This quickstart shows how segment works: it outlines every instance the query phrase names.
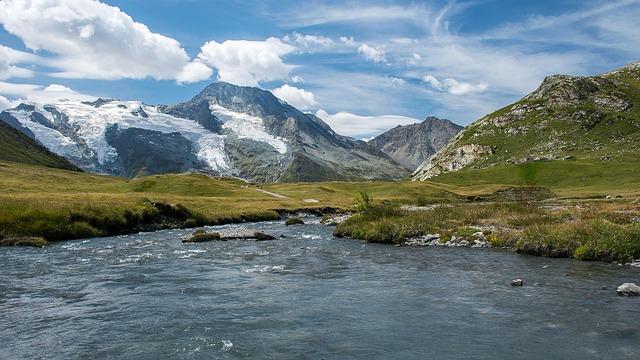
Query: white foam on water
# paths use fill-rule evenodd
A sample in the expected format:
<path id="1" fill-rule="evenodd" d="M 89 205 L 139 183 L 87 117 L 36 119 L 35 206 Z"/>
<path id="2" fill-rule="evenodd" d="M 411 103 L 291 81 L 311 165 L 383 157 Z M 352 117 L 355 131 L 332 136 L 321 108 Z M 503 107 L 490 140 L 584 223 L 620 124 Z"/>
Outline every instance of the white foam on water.
<path id="1" fill-rule="evenodd" d="M 256 265 L 250 268 L 244 269 L 243 270 L 244 272 L 249 273 L 259 273 L 284 271 L 286 266 L 282 265 Z"/>
<path id="2" fill-rule="evenodd" d="M 222 349 L 224 352 L 228 351 L 233 347 L 233 343 L 231 341 L 227 340 L 222 340 Z"/>

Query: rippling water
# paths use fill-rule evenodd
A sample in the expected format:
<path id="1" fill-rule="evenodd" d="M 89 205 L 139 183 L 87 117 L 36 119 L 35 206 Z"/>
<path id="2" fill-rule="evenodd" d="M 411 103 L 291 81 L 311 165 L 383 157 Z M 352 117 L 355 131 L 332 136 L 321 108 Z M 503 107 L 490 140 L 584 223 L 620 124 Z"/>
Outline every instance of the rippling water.
<path id="1" fill-rule="evenodd" d="M 607 264 L 521 256 L 507 251 L 478 249 L 403 248 L 331 238 L 332 229 L 321 224 L 286 227 L 280 222 L 243 225 L 287 238 L 264 242 L 236 241 L 183 245 L 178 238 L 194 230 L 177 230 L 61 243 L 42 249 L 0 248 L 0 358 L 111 358 L 328 359 L 640 359 L 640 298 L 617 297 L 615 287 L 624 282 L 640 282 L 639 270 Z M 514 277 L 523 277 L 526 286 L 518 289 L 508 285 Z"/>

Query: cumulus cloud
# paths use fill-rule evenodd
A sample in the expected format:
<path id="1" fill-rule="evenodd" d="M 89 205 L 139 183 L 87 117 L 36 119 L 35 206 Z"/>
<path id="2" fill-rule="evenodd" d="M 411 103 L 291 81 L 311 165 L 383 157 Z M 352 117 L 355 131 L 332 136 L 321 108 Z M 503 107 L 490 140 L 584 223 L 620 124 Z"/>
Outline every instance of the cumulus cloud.
<path id="1" fill-rule="evenodd" d="M 174 79 L 181 82 L 192 82 L 207 79 L 212 73 L 211 69 L 206 70 L 204 64 L 193 64 L 186 52 L 176 40 L 150 31 L 146 25 L 136 22 L 128 15 L 119 9 L 95 0 L 35 0 L 31 1 L 15 0 L 2 0 L 0 4 L 0 20 L 6 31 L 20 38 L 28 48 L 35 51 L 45 50 L 55 55 L 47 59 L 45 64 L 58 70 L 49 75 L 57 77 L 74 78 L 109 79 L 131 78 L 138 79 L 149 77 L 157 79 Z"/>
<path id="2" fill-rule="evenodd" d="M 98 97 L 80 93 L 68 87 L 58 84 L 51 84 L 46 86 L 31 84 L 24 84 L 12 83 L 0 81 L 0 94 L 6 95 L 14 98 L 25 99 L 13 101 L 12 104 L 22 101 L 41 103 L 49 103 L 64 99 L 71 100 L 79 100 L 83 101 L 88 100 L 94 100 Z"/>
<path id="3" fill-rule="evenodd" d="M 477 93 L 486 91 L 488 89 L 488 85 L 484 83 L 473 84 L 465 82 L 459 82 L 458 80 L 451 78 L 447 78 L 441 81 L 432 75 L 426 75 L 422 80 L 427 83 L 436 90 L 448 92 L 454 95 L 463 95 L 471 93 Z"/>
<path id="4" fill-rule="evenodd" d="M 295 51 L 295 47 L 276 38 L 272 37 L 264 41 L 230 40 L 220 43 L 213 41 L 208 42 L 201 47 L 201 51 L 198 57 L 200 61 L 218 69 L 218 80 L 233 83 L 239 85 L 257 86 L 259 82 L 282 79 L 287 79 L 292 66 L 288 65 L 283 62 L 282 56 Z"/>
<path id="5" fill-rule="evenodd" d="M 301 110 L 317 109 L 320 105 L 315 99 L 315 97 L 312 92 L 285 84 L 282 86 L 271 91 L 277 97 L 285 101 L 291 105 Z"/>
<path id="6" fill-rule="evenodd" d="M 375 48 L 365 43 L 358 47 L 358 53 L 363 55 L 366 59 L 376 63 L 385 62 L 385 51 Z"/>
<path id="7" fill-rule="evenodd" d="M 335 114 L 330 114 L 321 109 L 314 114 L 330 125 L 333 130 L 337 133 L 361 139 L 368 139 L 392 128 L 398 125 L 406 125 L 421 122 L 417 119 L 398 115 L 363 116 L 345 112 L 339 112 Z"/>

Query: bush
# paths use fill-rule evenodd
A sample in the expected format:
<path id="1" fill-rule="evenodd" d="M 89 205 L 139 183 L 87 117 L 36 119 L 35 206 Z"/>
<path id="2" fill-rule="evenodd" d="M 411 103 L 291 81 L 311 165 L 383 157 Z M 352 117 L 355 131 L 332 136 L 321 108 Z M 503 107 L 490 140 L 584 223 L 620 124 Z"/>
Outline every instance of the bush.
<path id="1" fill-rule="evenodd" d="M 373 204 L 373 200 L 368 193 L 364 192 L 360 192 L 357 198 L 355 199 L 354 210 L 358 212 L 363 212 L 368 210 L 372 208 Z"/>

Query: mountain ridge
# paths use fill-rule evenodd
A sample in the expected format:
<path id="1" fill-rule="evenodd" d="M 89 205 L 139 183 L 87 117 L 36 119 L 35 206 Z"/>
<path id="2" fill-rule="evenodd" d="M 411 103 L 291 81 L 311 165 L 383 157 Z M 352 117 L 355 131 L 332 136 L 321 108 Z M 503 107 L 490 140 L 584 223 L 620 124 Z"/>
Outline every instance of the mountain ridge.
<path id="1" fill-rule="evenodd" d="M 425 161 L 412 175 L 413 180 L 424 180 L 463 169 L 469 171 L 556 161 L 574 161 L 576 166 L 609 162 L 627 163 L 638 155 L 636 150 L 640 137 L 640 62 L 635 62 L 619 69 L 593 76 L 579 76 L 555 75 L 547 77 L 536 90 L 514 103 L 478 119 L 462 131 L 437 153 Z"/>
<path id="2" fill-rule="evenodd" d="M 336 134 L 329 126 L 320 119 L 302 112 L 277 98 L 270 91 L 218 82 L 207 86 L 190 100 L 178 104 L 151 106 L 138 101 L 125 101 L 101 98 L 91 102 L 61 100 L 50 104 L 22 104 L 15 108 L 5 110 L 1 116 L 10 124 L 87 171 L 130 177 L 170 172 L 199 171 L 215 175 L 236 177 L 259 182 L 333 180 L 387 180 L 404 178 L 410 174 L 388 156 L 363 142 Z"/>
<path id="3" fill-rule="evenodd" d="M 425 120 L 419 123 L 407 125 L 399 125 L 377 136 L 367 143 L 380 150 L 411 171 L 415 170 L 425 159 L 434 154 L 441 148 L 454 136 L 464 128 L 454 123 L 447 119 L 440 119 L 436 117 L 427 117 Z"/>

